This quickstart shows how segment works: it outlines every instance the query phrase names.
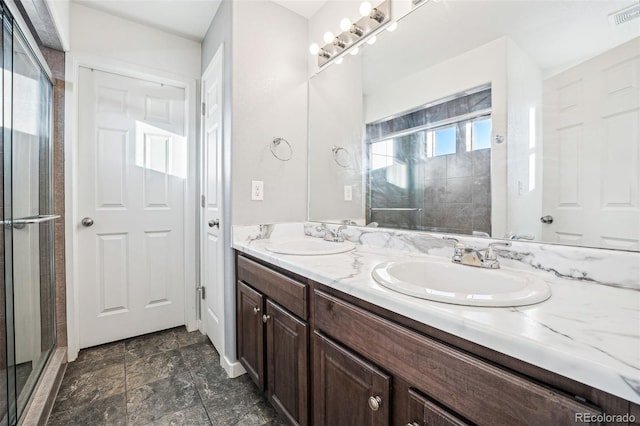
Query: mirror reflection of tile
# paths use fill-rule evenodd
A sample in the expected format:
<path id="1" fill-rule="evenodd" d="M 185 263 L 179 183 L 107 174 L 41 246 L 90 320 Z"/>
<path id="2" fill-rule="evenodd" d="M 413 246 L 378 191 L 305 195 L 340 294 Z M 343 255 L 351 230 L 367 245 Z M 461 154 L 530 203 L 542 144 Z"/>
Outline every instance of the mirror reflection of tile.
<path id="1" fill-rule="evenodd" d="M 491 233 L 491 157 L 490 146 L 491 124 L 491 88 L 480 88 L 474 93 L 461 95 L 390 118 L 367 124 L 366 134 L 369 162 L 368 175 L 369 181 L 367 198 L 369 202 L 367 222 L 377 222 L 384 227 L 469 234 L 473 231 Z"/>

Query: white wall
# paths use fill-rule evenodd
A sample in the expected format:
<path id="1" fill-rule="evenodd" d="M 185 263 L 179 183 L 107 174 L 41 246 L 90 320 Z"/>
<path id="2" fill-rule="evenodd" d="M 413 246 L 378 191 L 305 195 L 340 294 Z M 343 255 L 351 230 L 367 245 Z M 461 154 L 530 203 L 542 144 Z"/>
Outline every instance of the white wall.
<path id="1" fill-rule="evenodd" d="M 151 69 L 155 69 L 165 74 L 170 73 L 181 76 L 199 79 L 201 72 L 201 47 L 199 43 L 130 21 L 74 3 L 71 3 L 71 55 L 76 56 L 87 55 L 103 57 Z"/>
<path id="2" fill-rule="evenodd" d="M 541 224 L 539 220 L 542 215 L 542 77 L 540 69 L 524 51 L 512 41 L 507 40 L 507 61 L 508 125 L 507 140 L 509 145 L 508 154 L 508 209 L 507 232 L 534 236 L 537 241 L 541 239 Z M 530 170 L 529 162 L 531 154 L 535 154 L 535 166 Z M 531 189 L 529 179 L 533 178 L 535 174 L 534 184 Z"/>
<path id="3" fill-rule="evenodd" d="M 231 170 L 232 208 L 232 224 L 249 224 L 300 221 L 306 221 L 307 215 L 307 20 L 275 3 L 264 1 L 233 2 L 232 24 L 233 32 L 232 56 L 233 60 L 232 105 L 232 165 Z M 282 137 L 289 141 L 293 149 L 292 158 L 287 162 L 280 161 L 273 156 L 269 148 L 274 137 Z M 251 180 L 264 180 L 264 201 L 250 201 Z"/>
<path id="4" fill-rule="evenodd" d="M 64 51 L 70 51 L 70 14 L 71 4 L 70 0 L 45 0 L 45 3 L 53 19 L 56 30 Z"/>
<path id="5" fill-rule="evenodd" d="M 311 79 L 309 83 L 309 189 L 311 196 L 309 202 L 309 219 L 317 221 L 332 221 L 349 219 L 361 223 L 365 223 L 362 158 L 363 152 L 362 67 L 362 56 L 347 55 L 342 64 L 331 66 Z M 333 158 L 332 146 L 342 147 L 350 154 L 351 162 L 348 168 L 340 167 Z M 353 192 L 352 201 L 344 200 L 344 185 L 350 185 Z"/>

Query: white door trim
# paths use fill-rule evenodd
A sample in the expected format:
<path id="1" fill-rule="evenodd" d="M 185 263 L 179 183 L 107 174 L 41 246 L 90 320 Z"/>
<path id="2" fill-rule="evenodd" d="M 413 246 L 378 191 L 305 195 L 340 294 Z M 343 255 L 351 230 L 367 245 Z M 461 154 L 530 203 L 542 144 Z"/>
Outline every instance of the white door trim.
<path id="1" fill-rule="evenodd" d="M 80 66 L 130 77 L 153 81 L 185 89 L 185 112 L 186 134 L 188 149 L 188 173 L 185 194 L 184 237 L 185 305 L 185 323 L 188 330 L 194 330 L 198 328 L 195 309 L 196 303 L 195 287 L 196 277 L 196 266 L 195 261 L 197 245 L 196 236 L 197 175 L 196 171 L 197 159 L 197 132 L 196 119 L 198 111 L 197 80 L 99 56 L 66 54 L 65 117 L 65 230 L 66 303 L 67 311 L 68 362 L 76 359 L 79 351 L 79 343 L 78 278 L 79 274 L 78 267 L 79 258 L 77 249 L 79 216 L 77 207 L 78 173 L 78 97 L 77 87 Z"/>
<path id="2" fill-rule="evenodd" d="M 225 336 L 224 353 L 220 353 L 220 364 L 226 372 L 229 377 L 234 378 L 244 374 L 245 370 L 237 359 L 235 348 L 236 344 L 235 285 L 235 271 L 234 252 L 231 246 L 231 190 L 230 186 L 231 176 L 231 124 L 229 108 L 231 86 L 229 88 L 229 70 L 228 57 L 225 50 L 229 47 L 221 43 L 202 74 L 201 83 L 205 76 L 211 74 L 214 63 L 218 55 L 222 55 L 221 105 L 222 109 L 222 147 L 221 151 L 222 159 L 222 208 L 220 237 L 223 245 L 223 265 L 222 263 L 224 282 L 224 312 Z M 204 123 L 201 119 L 199 155 L 202 155 L 204 136 Z M 199 216 L 198 223 L 200 223 L 198 230 L 200 241 L 204 234 L 203 223 Z M 201 307 L 200 312 L 204 312 L 206 301 L 200 300 Z M 202 284 L 203 270 L 202 265 L 199 266 L 200 281 Z M 204 177 L 201 170 L 199 178 L 202 185 Z M 200 330 L 204 333 L 204 320 L 200 324 Z M 202 168 L 204 157 L 199 163 Z M 199 207 L 198 211 L 203 212 Z"/>

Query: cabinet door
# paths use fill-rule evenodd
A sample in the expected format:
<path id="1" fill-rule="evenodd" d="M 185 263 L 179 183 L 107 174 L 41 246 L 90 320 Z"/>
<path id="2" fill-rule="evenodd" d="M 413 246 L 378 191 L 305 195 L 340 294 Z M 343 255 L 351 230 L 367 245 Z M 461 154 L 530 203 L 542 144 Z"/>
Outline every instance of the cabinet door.
<path id="1" fill-rule="evenodd" d="M 242 282 L 238 282 L 237 289 L 237 344 L 238 358 L 247 371 L 248 374 L 262 392 L 265 388 L 264 365 L 265 360 L 264 341 L 264 330 L 262 317 L 263 313 L 264 300 L 264 296 Z"/>
<path id="2" fill-rule="evenodd" d="M 460 419 L 456 416 L 434 402 L 412 389 L 409 392 L 408 420 L 407 426 L 464 426 L 469 424 Z"/>
<path id="3" fill-rule="evenodd" d="M 377 426 L 389 424 L 391 380 L 389 376 L 356 355 L 344 349 L 318 333 L 314 331 L 314 425 L 319 426 L 323 425 L 334 426 L 344 425 Z"/>
<path id="4" fill-rule="evenodd" d="M 284 310 L 271 300 L 267 300 L 267 320 L 266 324 L 267 342 L 267 361 L 268 395 L 271 402 L 293 425 L 308 425 L 308 419 L 308 337 L 308 325 L 301 321 Z"/>

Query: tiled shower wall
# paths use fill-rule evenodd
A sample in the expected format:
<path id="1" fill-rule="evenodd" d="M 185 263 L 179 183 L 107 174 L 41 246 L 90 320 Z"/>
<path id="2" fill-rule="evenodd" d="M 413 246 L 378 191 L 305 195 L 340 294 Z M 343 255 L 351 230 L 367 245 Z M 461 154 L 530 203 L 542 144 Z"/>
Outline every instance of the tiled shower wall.
<path id="1" fill-rule="evenodd" d="M 408 183 L 404 188 L 390 182 L 385 169 L 372 170 L 368 172 L 367 222 L 378 222 L 380 226 L 407 229 L 470 234 L 474 231 L 491 233 L 491 149 L 466 152 L 466 142 L 463 138 L 463 133 L 458 129 L 457 154 L 430 157 L 425 156 L 425 132 L 421 131 L 398 137 L 393 134 L 467 114 L 491 108 L 491 88 L 463 96 L 389 119 L 366 125 L 366 144 L 394 137 L 394 157 L 407 167 Z M 415 210 L 394 211 L 376 210 L 374 209 L 401 208 Z"/>
<path id="2" fill-rule="evenodd" d="M 54 105 L 53 112 L 53 171 L 54 213 L 62 217 L 54 222 L 54 256 L 55 278 L 55 304 L 57 347 L 67 347 L 66 295 L 65 254 L 65 229 L 64 225 L 65 217 L 64 176 L 64 126 L 65 104 L 64 100 L 65 84 L 65 53 L 60 51 L 41 47 L 42 52 L 53 74 L 54 85 L 53 98 Z"/>

